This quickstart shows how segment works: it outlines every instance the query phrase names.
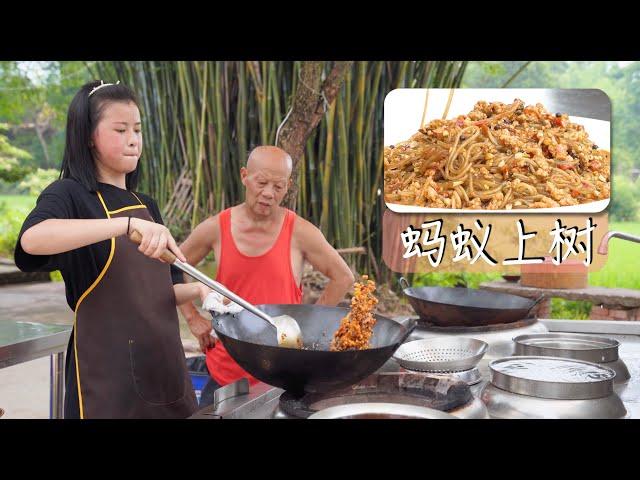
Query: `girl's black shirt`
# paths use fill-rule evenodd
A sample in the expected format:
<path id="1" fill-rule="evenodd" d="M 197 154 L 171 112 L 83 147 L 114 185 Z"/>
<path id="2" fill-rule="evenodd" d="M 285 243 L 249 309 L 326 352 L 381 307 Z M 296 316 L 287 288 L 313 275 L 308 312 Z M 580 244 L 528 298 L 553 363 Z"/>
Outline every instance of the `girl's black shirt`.
<path id="1" fill-rule="evenodd" d="M 65 283 L 67 303 L 73 311 L 80 296 L 92 285 L 107 262 L 110 252 L 110 239 L 59 254 L 49 255 L 34 255 L 24 252 L 21 246 L 21 237 L 27 229 L 47 219 L 106 219 L 107 216 L 96 192 L 91 191 L 75 180 L 67 178 L 55 181 L 44 190 L 38 198 L 35 207 L 24 221 L 15 249 L 15 264 L 24 272 L 60 270 Z M 108 184 L 98 183 L 98 188 L 108 209 L 112 211 L 128 206 L 139 204 L 138 200 L 130 191 Z M 162 218 L 156 202 L 150 196 L 135 192 L 139 199 L 147 208 L 155 222 L 163 224 Z M 171 274 L 173 283 L 183 283 L 182 271 L 171 265 Z"/>

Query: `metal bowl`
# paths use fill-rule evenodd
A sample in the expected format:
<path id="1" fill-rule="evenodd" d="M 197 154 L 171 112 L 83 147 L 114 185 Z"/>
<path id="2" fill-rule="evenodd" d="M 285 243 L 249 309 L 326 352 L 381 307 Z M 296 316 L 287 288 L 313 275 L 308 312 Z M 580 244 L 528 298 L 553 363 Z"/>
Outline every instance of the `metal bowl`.
<path id="1" fill-rule="evenodd" d="M 456 417 L 450 414 L 434 409 L 412 405 L 389 403 L 354 403 L 352 404 L 340 405 L 323 409 L 307 417 L 311 419 L 455 419 Z"/>

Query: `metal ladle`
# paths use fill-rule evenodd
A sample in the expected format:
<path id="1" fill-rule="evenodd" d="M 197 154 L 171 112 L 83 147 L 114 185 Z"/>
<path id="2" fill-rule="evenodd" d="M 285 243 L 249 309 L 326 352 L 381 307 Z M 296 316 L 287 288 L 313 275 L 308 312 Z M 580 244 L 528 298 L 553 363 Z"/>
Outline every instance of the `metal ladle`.
<path id="1" fill-rule="evenodd" d="M 298 324 L 294 318 L 288 315 L 283 315 L 272 317 L 237 295 L 221 284 L 215 281 L 187 263 L 181 261 L 171 252 L 166 248 L 160 258 L 166 262 L 172 264 L 185 273 L 241 306 L 255 315 L 271 324 L 276 330 L 278 345 L 284 347 L 301 349 L 303 345 L 301 330 Z M 135 243 L 140 244 L 142 240 L 142 236 L 137 230 L 133 230 L 129 237 Z"/>

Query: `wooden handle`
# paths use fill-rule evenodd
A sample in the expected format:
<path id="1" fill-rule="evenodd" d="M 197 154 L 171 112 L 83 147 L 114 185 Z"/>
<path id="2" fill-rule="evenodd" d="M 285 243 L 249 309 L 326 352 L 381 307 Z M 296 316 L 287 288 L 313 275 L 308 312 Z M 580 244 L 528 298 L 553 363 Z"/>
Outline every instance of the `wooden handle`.
<path id="1" fill-rule="evenodd" d="M 160 257 L 161 259 L 170 264 L 174 263 L 176 259 L 175 255 L 166 248 Z M 142 240 L 142 236 L 137 230 L 133 230 L 129 236 L 130 240 L 139 245 L 141 244 Z"/>

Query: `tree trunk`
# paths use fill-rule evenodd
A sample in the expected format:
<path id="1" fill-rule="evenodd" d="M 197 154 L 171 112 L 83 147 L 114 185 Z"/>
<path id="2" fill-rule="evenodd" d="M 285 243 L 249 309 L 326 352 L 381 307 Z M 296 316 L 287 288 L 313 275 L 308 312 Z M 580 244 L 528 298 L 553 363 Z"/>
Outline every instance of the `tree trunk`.
<path id="1" fill-rule="evenodd" d="M 43 150 L 45 161 L 45 165 L 44 167 L 48 169 L 51 163 L 50 160 L 48 149 L 45 138 L 44 139 L 43 131 L 39 125 L 35 123 L 34 128 L 35 130 L 38 138 L 41 144 Z"/>
<path id="2" fill-rule="evenodd" d="M 303 62 L 300 71 L 300 78 L 292 104 L 291 112 L 279 135 L 277 145 L 292 155 L 293 167 L 291 178 L 291 185 L 283 203 L 290 209 L 295 210 L 298 196 L 298 166 L 304 154 L 304 149 L 309 136 L 321 121 L 325 113 L 325 98 L 328 105 L 332 104 L 341 86 L 347 72 L 351 68 L 353 61 L 335 62 L 331 71 L 325 80 L 321 84 L 321 77 L 323 69 L 323 62 Z M 320 93 L 324 94 L 324 99 Z"/>
<path id="3" fill-rule="evenodd" d="M 30 130 L 34 130 L 41 145 L 42 146 L 45 162 L 44 168 L 50 168 L 51 163 L 47 145 L 46 140 L 44 137 L 44 133 L 49 127 L 48 123 L 43 125 L 37 122 L 31 123 L 24 123 L 17 126 L 17 128 Z"/>

